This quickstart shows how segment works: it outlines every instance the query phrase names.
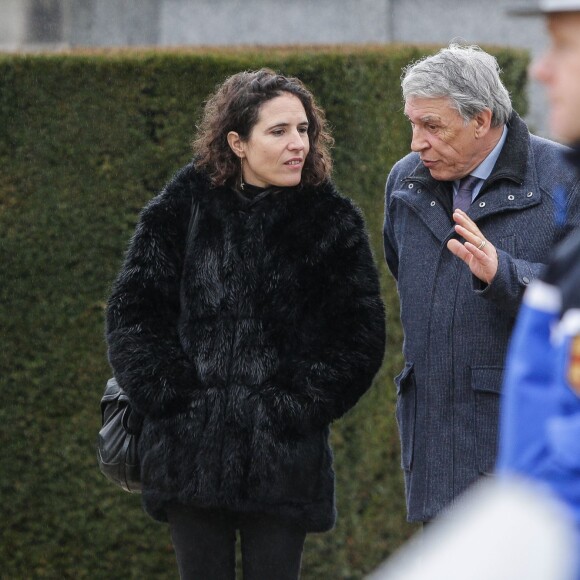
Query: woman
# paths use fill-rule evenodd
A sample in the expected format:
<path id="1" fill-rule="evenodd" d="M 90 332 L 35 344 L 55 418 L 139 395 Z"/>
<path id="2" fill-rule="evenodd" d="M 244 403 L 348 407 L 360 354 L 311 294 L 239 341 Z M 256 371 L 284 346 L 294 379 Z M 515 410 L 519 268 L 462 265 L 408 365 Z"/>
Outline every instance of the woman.
<path id="1" fill-rule="evenodd" d="M 330 423 L 351 408 L 368 388 L 381 363 L 384 349 L 384 314 L 377 273 L 360 212 L 329 181 L 331 162 L 328 150 L 331 141 L 323 114 L 302 82 L 264 70 L 235 74 L 224 82 L 207 104 L 194 146 L 196 159 L 181 170 L 144 210 L 108 304 L 107 331 L 110 364 L 136 409 L 145 417 L 140 443 L 144 509 L 155 519 L 169 522 L 181 578 L 233 578 L 235 533 L 240 531 L 244 579 L 298 578 L 305 532 L 327 531 L 335 522 L 333 459 L 328 441 Z"/>

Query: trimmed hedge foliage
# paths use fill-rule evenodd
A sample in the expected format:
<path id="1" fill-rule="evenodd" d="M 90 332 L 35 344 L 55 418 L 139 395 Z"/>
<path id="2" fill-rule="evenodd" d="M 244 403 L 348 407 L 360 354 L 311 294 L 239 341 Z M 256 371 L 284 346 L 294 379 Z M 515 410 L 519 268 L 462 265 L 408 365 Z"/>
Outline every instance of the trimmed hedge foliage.
<path id="1" fill-rule="evenodd" d="M 204 99 L 229 73 L 266 66 L 300 78 L 310 87 L 327 113 L 335 138 L 335 180 L 342 192 L 355 199 L 365 213 L 380 269 L 388 315 L 388 347 L 384 364 L 374 386 L 357 407 L 333 428 L 338 488 L 339 523 L 333 532 L 308 537 L 304 558 L 303 579 L 362 578 L 415 531 L 405 520 L 403 489 L 399 463 L 399 443 L 394 420 L 395 395 L 392 378 L 401 368 L 398 304 L 392 281 L 382 261 L 381 234 L 384 180 L 393 163 L 408 151 L 410 131 L 402 113 L 399 81 L 402 67 L 437 47 L 365 47 L 149 52 L 111 52 L 40 56 L 0 56 L 0 321 L 3 337 L 0 359 L 0 466 L 0 576 L 4 578 L 175 579 L 177 573 L 167 527 L 153 522 L 142 513 L 139 497 L 118 491 L 99 474 L 93 449 L 100 422 L 99 401 L 109 372 L 103 335 L 103 313 L 106 299 L 140 209 L 191 156 L 189 146 Z M 502 49 L 489 49 L 498 57 L 517 110 L 525 114 L 524 86 L 528 61 L 526 53 Z"/>

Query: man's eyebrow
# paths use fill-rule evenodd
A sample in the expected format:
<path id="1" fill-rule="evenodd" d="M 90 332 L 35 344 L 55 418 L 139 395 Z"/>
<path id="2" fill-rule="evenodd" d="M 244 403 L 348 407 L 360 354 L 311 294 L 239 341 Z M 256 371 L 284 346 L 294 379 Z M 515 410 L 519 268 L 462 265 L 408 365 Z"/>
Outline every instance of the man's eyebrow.
<path id="1" fill-rule="evenodd" d="M 430 114 L 426 114 L 418 119 L 420 121 L 424 123 L 433 122 L 440 122 L 441 118 L 437 115 Z M 411 122 L 413 122 L 410 117 L 407 113 L 404 113 L 404 116 Z"/>
<path id="2" fill-rule="evenodd" d="M 442 119 L 439 116 L 430 114 L 427 114 L 419 118 L 423 122 L 438 122 Z"/>

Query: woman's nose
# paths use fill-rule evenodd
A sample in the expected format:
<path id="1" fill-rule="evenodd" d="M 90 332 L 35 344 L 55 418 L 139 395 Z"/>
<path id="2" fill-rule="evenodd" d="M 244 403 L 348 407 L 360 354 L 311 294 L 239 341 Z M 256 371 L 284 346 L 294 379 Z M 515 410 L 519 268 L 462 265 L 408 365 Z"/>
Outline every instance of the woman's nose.
<path id="1" fill-rule="evenodd" d="M 290 139 L 288 144 L 288 148 L 294 150 L 302 150 L 305 146 L 303 138 L 303 134 L 296 131 L 290 135 Z"/>

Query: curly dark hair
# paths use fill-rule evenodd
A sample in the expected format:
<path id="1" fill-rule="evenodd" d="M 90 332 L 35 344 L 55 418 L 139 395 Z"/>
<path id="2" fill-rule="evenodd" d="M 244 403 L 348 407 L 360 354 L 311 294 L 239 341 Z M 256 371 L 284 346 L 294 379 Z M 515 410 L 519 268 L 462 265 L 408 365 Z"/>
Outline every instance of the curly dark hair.
<path id="1" fill-rule="evenodd" d="M 261 105 L 270 100 L 285 93 L 289 93 L 299 98 L 305 110 L 308 121 L 308 133 L 310 150 L 305 160 L 301 183 L 308 185 L 319 185 L 330 177 L 332 166 L 330 148 L 334 142 L 329 130 L 324 112 L 316 103 L 312 94 L 299 79 L 278 74 L 271 69 L 263 68 L 256 71 L 246 71 L 235 74 L 226 79 L 209 98 L 205 105 L 203 117 L 198 127 L 197 135 L 192 145 L 196 156 L 196 166 L 206 171 L 214 185 L 235 184 L 240 178 L 240 161 L 228 144 L 227 136 L 230 131 L 236 131 L 243 141 L 247 141 L 254 126 L 258 120 Z"/>

